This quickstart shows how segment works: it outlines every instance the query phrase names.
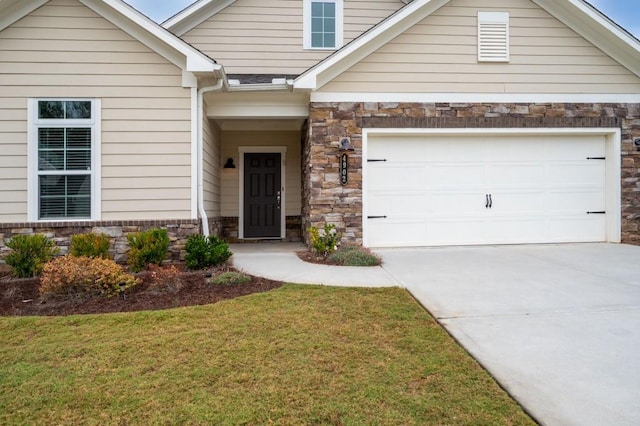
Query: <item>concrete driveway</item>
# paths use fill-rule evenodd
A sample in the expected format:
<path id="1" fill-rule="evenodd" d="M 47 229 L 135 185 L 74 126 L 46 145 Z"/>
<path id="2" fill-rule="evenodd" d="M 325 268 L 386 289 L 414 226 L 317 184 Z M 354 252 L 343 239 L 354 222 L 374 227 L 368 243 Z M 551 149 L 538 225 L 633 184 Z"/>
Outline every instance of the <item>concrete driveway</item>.
<path id="1" fill-rule="evenodd" d="M 569 244 L 564 245 L 538 245 L 375 250 L 384 258 L 384 269 L 409 290 L 492 375 L 543 425 L 640 425 L 640 247 L 610 244 Z"/>

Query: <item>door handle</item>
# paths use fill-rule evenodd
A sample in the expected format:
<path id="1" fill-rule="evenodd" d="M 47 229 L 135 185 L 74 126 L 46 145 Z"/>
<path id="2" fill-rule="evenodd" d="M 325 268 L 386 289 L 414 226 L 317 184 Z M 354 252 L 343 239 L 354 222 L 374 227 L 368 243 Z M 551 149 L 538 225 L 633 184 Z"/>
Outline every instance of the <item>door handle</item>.
<path id="1" fill-rule="evenodd" d="M 281 207 L 281 191 L 277 191 L 277 208 L 280 209 Z"/>
<path id="2" fill-rule="evenodd" d="M 489 205 L 489 209 L 493 208 L 492 207 L 493 202 L 492 201 L 492 196 L 490 193 L 488 197 Z"/>
<path id="3" fill-rule="evenodd" d="M 485 208 L 488 209 L 489 207 L 489 195 L 487 194 L 485 194 L 485 201 L 486 199 Z"/>

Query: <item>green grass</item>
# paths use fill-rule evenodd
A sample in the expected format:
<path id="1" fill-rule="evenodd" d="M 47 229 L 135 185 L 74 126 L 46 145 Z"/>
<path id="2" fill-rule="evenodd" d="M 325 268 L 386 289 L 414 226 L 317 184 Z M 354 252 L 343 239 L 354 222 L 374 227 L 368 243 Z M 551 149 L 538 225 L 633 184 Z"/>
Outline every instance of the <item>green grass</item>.
<path id="1" fill-rule="evenodd" d="M 463 425 L 534 424 L 524 412 L 462 348 L 402 289 L 359 289 L 288 285 L 281 289 L 211 305 L 153 312 L 50 318 L 0 318 L 0 424 L 310 424 L 459 424 Z"/>

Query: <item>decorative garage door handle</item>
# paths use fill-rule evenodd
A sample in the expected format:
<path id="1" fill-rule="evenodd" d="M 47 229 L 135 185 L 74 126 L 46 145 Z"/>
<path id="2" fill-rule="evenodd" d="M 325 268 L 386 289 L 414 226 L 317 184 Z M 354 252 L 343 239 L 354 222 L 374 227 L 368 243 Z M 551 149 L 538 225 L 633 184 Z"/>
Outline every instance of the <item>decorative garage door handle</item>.
<path id="1" fill-rule="evenodd" d="M 485 197 L 486 197 L 486 201 L 485 208 L 487 209 L 491 209 L 492 207 L 492 195 L 490 194 L 486 194 Z"/>

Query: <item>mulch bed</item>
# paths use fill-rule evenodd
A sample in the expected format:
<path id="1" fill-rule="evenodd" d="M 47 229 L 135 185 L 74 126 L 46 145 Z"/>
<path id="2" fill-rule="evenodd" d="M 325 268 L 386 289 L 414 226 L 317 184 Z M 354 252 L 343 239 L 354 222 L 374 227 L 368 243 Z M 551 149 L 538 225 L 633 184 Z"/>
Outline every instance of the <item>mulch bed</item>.
<path id="1" fill-rule="evenodd" d="M 330 262 L 327 258 L 318 255 L 312 252 L 307 250 L 297 251 L 296 254 L 300 259 L 306 262 L 311 263 L 327 265 L 339 265 L 334 262 Z"/>
<path id="2" fill-rule="evenodd" d="M 264 292 L 281 287 L 284 283 L 254 276 L 251 283 L 238 285 L 219 285 L 208 283 L 203 272 L 180 272 L 178 284 L 161 285 L 151 280 L 147 272 L 140 275 L 143 283 L 127 292 L 124 300 L 119 296 L 109 297 L 93 297 L 82 300 L 62 300 L 42 299 L 38 293 L 39 279 L 18 279 L 8 275 L 0 276 L 0 316 L 60 316 L 76 314 L 95 314 L 167 309 L 185 306 L 204 305 L 255 293 Z M 225 271 L 232 271 L 235 269 L 227 267 Z"/>

